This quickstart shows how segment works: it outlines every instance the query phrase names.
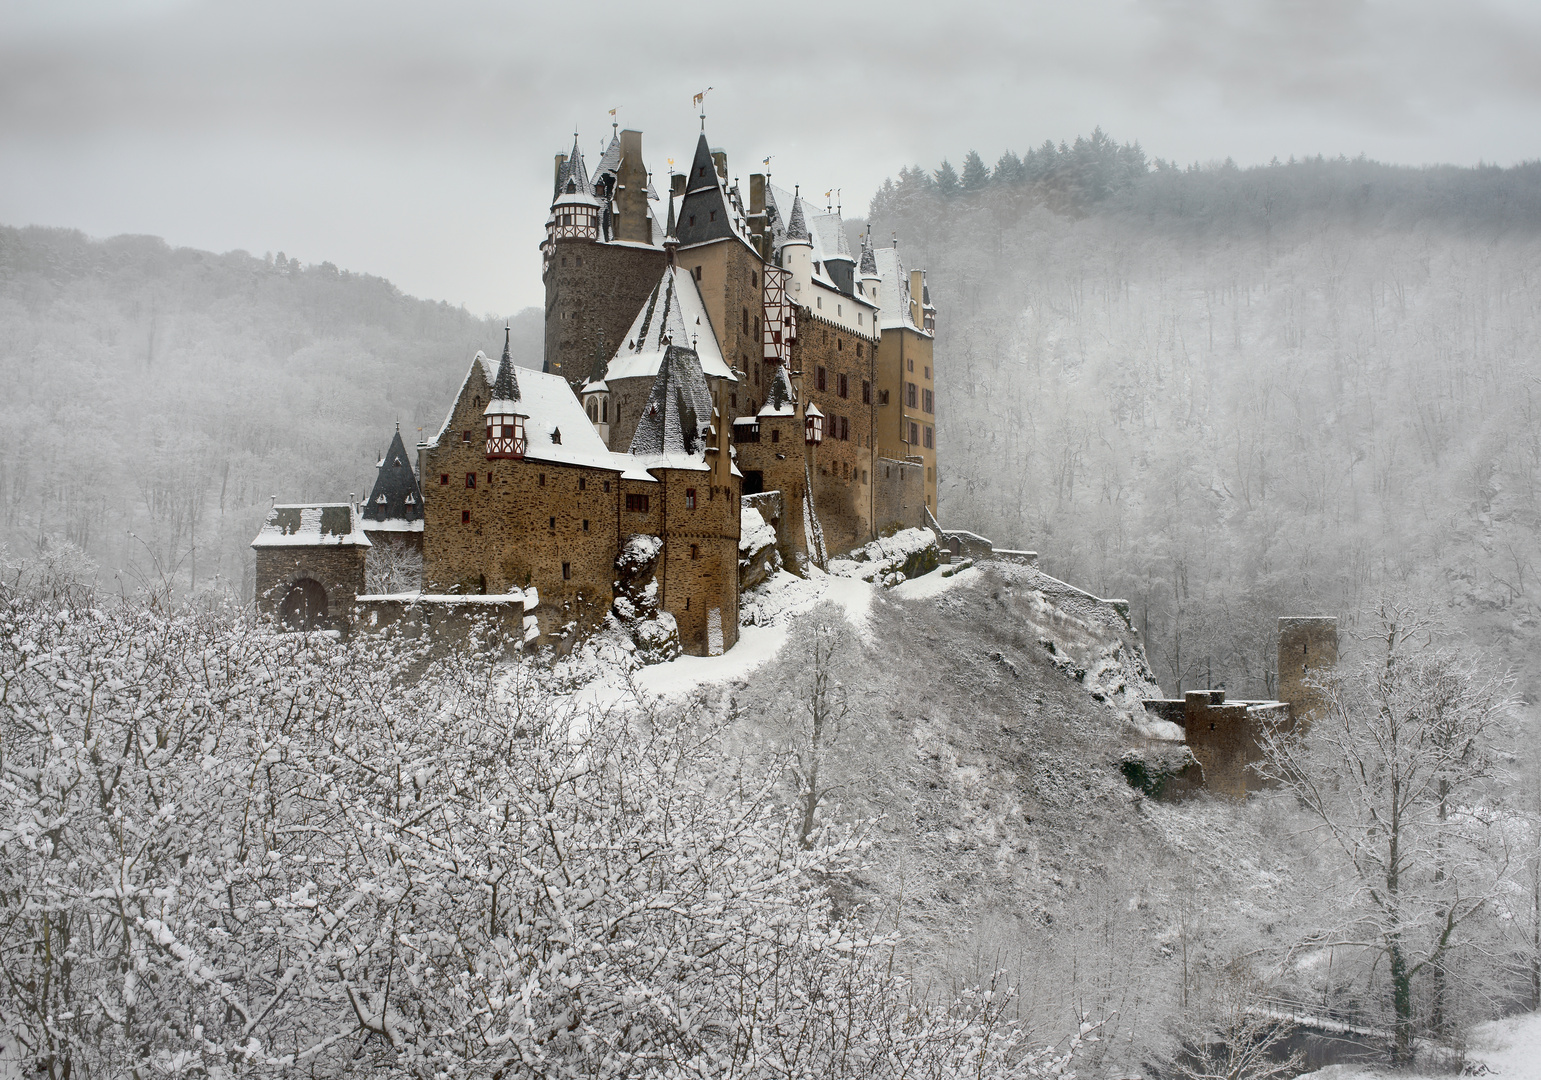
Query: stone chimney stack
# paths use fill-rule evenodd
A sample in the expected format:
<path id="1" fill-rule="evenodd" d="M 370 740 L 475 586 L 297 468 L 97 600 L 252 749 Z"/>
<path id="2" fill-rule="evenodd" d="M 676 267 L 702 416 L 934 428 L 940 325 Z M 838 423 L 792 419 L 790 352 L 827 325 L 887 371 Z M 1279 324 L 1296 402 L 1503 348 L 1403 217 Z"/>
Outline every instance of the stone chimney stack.
<path id="1" fill-rule="evenodd" d="M 642 155 L 642 135 L 639 131 L 623 130 L 620 134 L 621 156 L 617 171 L 617 212 L 614 236 L 617 240 L 644 243 L 654 242 L 651 232 L 647 195 L 648 175 Z"/>
<path id="2" fill-rule="evenodd" d="M 567 155 L 563 153 L 559 153 L 555 155 L 555 160 L 553 180 L 553 191 L 555 192 L 560 185 L 562 170 L 568 159 Z"/>

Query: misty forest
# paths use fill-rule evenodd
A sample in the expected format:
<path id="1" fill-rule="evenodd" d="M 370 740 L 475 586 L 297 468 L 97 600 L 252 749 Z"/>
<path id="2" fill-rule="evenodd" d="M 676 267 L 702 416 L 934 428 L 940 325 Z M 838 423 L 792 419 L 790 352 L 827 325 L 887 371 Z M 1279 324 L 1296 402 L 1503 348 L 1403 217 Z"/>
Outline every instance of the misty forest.
<path id="1" fill-rule="evenodd" d="M 543 310 L 482 317 L 324 261 L 328 252 L 218 254 L 58 229 L 0 228 L 0 1076 L 1119 1077 L 1268 1080 L 1347 1060 L 1459 1073 L 1475 1026 L 1541 1007 L 1541 750 L 1533 715 L 1541 640 L 1541 166 L 1409 168 L 1350 158 L 1173 164 L 1097 130 L 1072 142 L 902 169 L 847 226 L 925 269 L 936 321 L 937 521 L 1039 557 L 866 588 L 915 556 L 895 545 L 802 581 L 784 573 L 745 593 L 740 623 L 783 634 L 753 665 L 691 681 L 609 632 L 562 652 L 505 657 L 475 635 L 449 650 L 403 636 L 278 633 L 255 614 L 252 542 L 273 500 L 361 498 L 397 426 L 408 446 L 433 434 L 477 350 L 495 355 L 508 322 L 515 362 L 541 367 Z M 1173 795 L 1193 757 L 1155 749 L 1140 701 L 1221 688 L 1232 698 L 1275 698 L 1279 618 L 1337 616 L 1341 662 L 1314 685 L 1325 703 L 1315 724 L 1262 739 L 1251 796 Z M 1127 602 L 1127 622 L 1109 621 L 1062 584 Z"/>

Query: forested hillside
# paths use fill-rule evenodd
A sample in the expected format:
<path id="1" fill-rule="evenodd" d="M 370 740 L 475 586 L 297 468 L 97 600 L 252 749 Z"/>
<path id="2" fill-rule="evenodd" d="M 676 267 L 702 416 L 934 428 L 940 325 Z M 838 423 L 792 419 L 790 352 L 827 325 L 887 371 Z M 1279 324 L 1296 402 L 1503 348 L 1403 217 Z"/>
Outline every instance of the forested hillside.
<path id="1" fill-rule="evenodd" d="M 398 420 L 409 442 L 438 430 L 450 395 L 476 350 L 501 348 L 502 321 L 403 295 L 384 279 L 291 259 L 173 249 L 157 238 L 125 236 L 99 242 L 68 230 L 0 228 L 0 510 L 0 541 L 16 556 L 80 549 L 99 566 L 104 583 L 120 575 L 126 589 L 164 580 L 181 590 L 228 586 L 244 597 L 250 594 L 250 541 L 273 494 L 281 499 L 362 497 Z M 533 309 L 515 320 L 517 358 L 539 365 L 541 318 Z"/>
<path id="2" fill-rule="evenodd" d="M 869 219 L 878 238 L 896 234 L 907 261 L 927 267 L 937 317 L 942 522 L 990 534 L 999 544 L 1038 548 L 1049 571 L 1104 595 L 1126 596 L 1166 690 L 1224 683 L 1234 693 L 1271 694 L 1274 618 L 1287 613 L 1351 614 L 1372 594 L 1399 589 L 1435 599 L 1457 625 L 1513 663 L 1530 653 L 1537 632 L 1538 498 L 1541 469 L 1541 166 L 1407 169 L 1361 160 L 1305 160 L 1241 170 L 1229 163 L 1178 168 L 1097 133 L 1085 140 L 1003 156 L 993 169 L 971 153 L 962 171 L 907 169 L 874 198 Z"/>

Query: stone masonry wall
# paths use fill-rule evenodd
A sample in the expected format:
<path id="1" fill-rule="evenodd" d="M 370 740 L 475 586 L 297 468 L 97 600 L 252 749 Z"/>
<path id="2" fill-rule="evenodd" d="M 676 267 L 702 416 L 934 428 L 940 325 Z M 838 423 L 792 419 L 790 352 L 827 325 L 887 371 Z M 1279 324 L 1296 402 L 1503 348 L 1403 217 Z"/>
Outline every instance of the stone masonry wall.
<path id="1" fill-rule="evenodd" d="M 801 556 L 806 555 L 806 535 L 803 518 L 803 500 L 806 472 L 803 421 L 795 416 L 768 416 L 760 418 L 760 438 L 758 442 L 737 443 L 737 463 L 741 472 L 758 471 L 762 477 L 762 490 L 782 492 L 783 511 L 776 523 L 778 546 L 784 563 L 789 566 L 799 565 Z"/>
<path id="2" fill-rule="evenodd" d="M 740 495 L 737 484 L 716 486 L 709 472 L 663 470 L 663 482 L 657 486 L 663 489 L 662 535 L 664 539 L 662 591 L 659 605 L 677 620 L 682 648 L 695 656 L 733 647 L 738 634 L 738 542 L 740 534 Z M 695 490 L 695 509 L 687 509 L 687 491 Z M 720 633 L 720 641 L 713 642 L 713 624 Z"/>
<path id="3" fill-rule="evenodd" d="M 1337 619 L 1329 617 L 1279 618 L 1278 623 L 1278 698 L 1290 703 L 1293 722 L 1307 726 L 1319 717 L 1327 704 L 1320 689 L 1309 684 L 1311 680 L 1325 674 L 1337 665 Z"/>
<path id="4" fill-rule="evenodd" d="M 544 356 L 549 371 L 562 375 L 579 389 L 592 370 L 601 343 L 607 357 L 613 354 L 664 271 L 665 257 L 661 250 L 572 239 L 557 241 L 544 276 L 546 290 Z"/>
<path id="5" fill-rule="evenodd" d="M 798 338 L 793 350 L 793 371 L 800 370 L 802 400 L 814 402 L 825 415 L 825 438 L 813 451 L 812 484 L 815 504 L 830 555 L 851 550 L 875 537 L 871 475 L 874 405 L 863 400 L 863 381 L 868 382 L 870 397 L 875 361 L 873 342 L 819 318 L 817 312 L 802 308 L 799 313 Z M 839 396 L 841 374 L 846 376 L 846 397 Z M 824 368 L 824 389 L 819 389 L 818 370 Z"/>
<path id="6" fill-rule="evenodd" d="M 255 549 L 255 586 L 258 611 L 265 615 L 276 615 L 279 605 L 295 582 L 307 578 L 316 581 L 326 593 L 328 621 L 345 620 L 355 597 L 364 590 L 364 571 L 367 548 L 353 545 L 310 545 L 290 547 L 262 547 Z"/>
<path id="7" fill-rule="evenodd" d="M 924 527 L 926 523 L 925 480 L 925 468 L 921 463 L 900 461 L 879 457 L 874 464 L 874 523 L 879 534 L 894 528 Z"/>

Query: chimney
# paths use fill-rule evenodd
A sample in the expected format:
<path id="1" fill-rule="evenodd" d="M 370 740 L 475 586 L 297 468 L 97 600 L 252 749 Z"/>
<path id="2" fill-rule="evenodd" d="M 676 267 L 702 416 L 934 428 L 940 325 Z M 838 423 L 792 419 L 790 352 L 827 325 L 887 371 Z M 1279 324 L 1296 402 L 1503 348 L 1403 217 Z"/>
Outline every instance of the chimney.
<path id="1" fill-rule="evenodd" d="M 675 173 L 671 175 L 671 197 L 683 197 L 686 191 L 686 183 L 687 177 L 683 174 Z"/>
<path id="2" fill-rule="evenodd" d="M 727 180 L 728 172 L 727 174 L 726 152 L 718 148 L 711 149 L 711 156 L 719 176 L 724 182 Z"/>
<path id="3" fill-rule="evenodd" d="M 562 170 L 568 159 L 566 153 L 559 153 L 555 155 L 555 161 L 553 183 L 553 191 L 556 191 L 560 184 L 561 174 Z"/>
<path id="4" fill-rule="evenodd" d="M 761 174 L 751 174 L 750 181 L 750 197 L 749 214 L 754 215 L 762 214 L 765 210 L 765 176 Z"/>
<path id="5" fill-rule="evenodd" d="M 648 211 L 647 188 L 648 182 L 647 171 L 642 158 L 641 132 L 623 129 L 620 133 L 621 158 L 617 168 L 617 213 L 615 235 L 617 240 L 647 243 L 653 242 Z"/>
<path id="6" fill-rule="evenodd" d="M 911 306 L 911 321 L 917 327 L 923 327 L 923 294 L 924 284 L 923 271 L 919 269 L 911 269 L 909 273 L 909 290 Z"/>

